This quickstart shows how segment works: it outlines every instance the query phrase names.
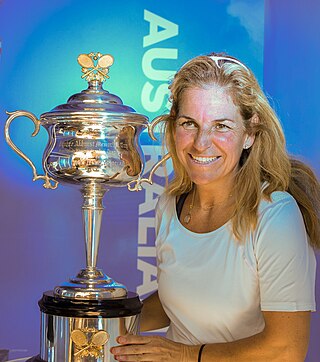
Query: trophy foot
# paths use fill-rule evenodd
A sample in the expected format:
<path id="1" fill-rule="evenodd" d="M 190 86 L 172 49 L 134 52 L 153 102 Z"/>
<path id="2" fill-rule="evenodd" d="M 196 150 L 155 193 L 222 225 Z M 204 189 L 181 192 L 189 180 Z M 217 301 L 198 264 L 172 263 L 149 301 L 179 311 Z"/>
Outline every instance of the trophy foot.
<path id="1" fill-rule="evenodd" d="M 118 298 L 122 298 L 127 296 L 127 290 L 125 286 L 116 282 L 105 274 L 101 270 L 94 268 L 87 268 L 81 270 L 76 277 L 72 278 L 69 282 L 65 283 L 60 286 L 55 287 L 54 294 L 59 297 L 64 298 L 82 300 L 100 300 Z"/>

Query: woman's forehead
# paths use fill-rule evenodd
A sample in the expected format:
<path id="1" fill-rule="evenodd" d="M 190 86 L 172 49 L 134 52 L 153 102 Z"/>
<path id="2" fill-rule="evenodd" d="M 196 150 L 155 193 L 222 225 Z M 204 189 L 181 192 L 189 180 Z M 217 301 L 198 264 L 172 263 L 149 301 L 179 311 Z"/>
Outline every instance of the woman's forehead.
<path id="1" fill-rule="evenodd" d="M 206 85 L 202 87 L 190 87 L 183 90 L 180 96 L 180 101 L 196 97 L 204 97 L 208 100 L 210 99 L 214 100 L 223 99 L 227 99 L 234 104 L 233 99 L 233 95 L 230 90 L 229 88 L 221 86 L 214 84 L 209 84 L 211 85 Z"/>
<path id="2" fill-rule="evenodd" d="M 179 114 L 186 113 L 184 112 L 195 114 L 199 113 L 203 114 L 204 113 L 211 114 L 214 116 L 220 115 L 225 117 L 230 115 L 230 118 L 240 115 L 239 108 L 235 104 L 230 94 L 227 89 L 222 87 L 216 86 L 204 88 L 191 88 L 187 89 L 183 92 L 179 106 Z"/>

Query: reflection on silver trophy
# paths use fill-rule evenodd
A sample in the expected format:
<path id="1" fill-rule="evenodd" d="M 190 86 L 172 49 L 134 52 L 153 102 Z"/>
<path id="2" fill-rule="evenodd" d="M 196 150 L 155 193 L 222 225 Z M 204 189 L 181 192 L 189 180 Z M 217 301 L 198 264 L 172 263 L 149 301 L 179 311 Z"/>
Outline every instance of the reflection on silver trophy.
<path id="1" fill-rule="evenodd" d="M 39 119 L 31 113 L 24 111 L 9 112 L 5 127 L 5 137 L 10 147 L 32 167 L 34 181 L 41 179 L 45 188 L 55 189 L 59 183 L 77 186 L 83 195 L 83 204 L 82 208 L 86 250 L 86 267 L 70 280 L 45 293 L 39 303 L 41 314 L 41 340 L 39 361 L 55 362 L 68 361 L 99 361 L 104 362 L 115 361 L 109 351 L 110 347 L 116 344 L 115 338 L 120 334 L 131 333 L 138 333 L 139 316 L 142 306 L 137 293 L 129 292 L 125 286 L 115 281 L 96 267 L 97 261 L 103 207 L 103 197 L 107 190 L 113 187 L 127 186 L 130 191 L 140 190 L 142 181 L 152 184 L 152 176 L 161 163 L 168 159 L 168 155 L 155 165 L 148 179 L 141 179 L 144 166 L 144 156 L 138 139 L 142 131 L 147 127 L 150 137 L 155 140 L 153 129 L 158 120 L 150 124 L 147 117 L 137 113 L 130 107 L 123 104 L 120 98 L 103 89 L 102 84 L 108 76 L 109 67 L 113 64 L 113 56 L 98 53 L 82 54 L 78 57 L 78 62 L 82 68 L 82 77 L 88 81 L 88 89 L 71 96 L 65 104 L 55 107 L 52 111 L 42 114 Z M 27 117 L 34 123 L 35 129 L 32 136 L 37 136 L 41 125 L 45 128 L 49 135 L 49 140 L 43 155 L 43 163 L 44 175 L 38 175 L 33 163 L 11 140 L 9 130 L 11 122 L 19 116 Z"/>

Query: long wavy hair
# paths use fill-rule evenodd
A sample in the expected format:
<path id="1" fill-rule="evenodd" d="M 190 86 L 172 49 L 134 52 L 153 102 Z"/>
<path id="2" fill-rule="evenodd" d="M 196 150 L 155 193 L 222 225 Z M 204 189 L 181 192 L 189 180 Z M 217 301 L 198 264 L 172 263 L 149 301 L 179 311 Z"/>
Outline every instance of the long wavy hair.
<path id="1" fill-rule="evenodd" d="M 169 88 L 171 93 L 170 100 L 172 104 L 170 114 L 161 116 L 164 126 L 166 148 L 171 154 L 174 172 L 174 177 L 167 186 L 166 193 L 177 196 L 192 190 L 192 182 L 177 156 L 174 139 L 176 118 L 179 112 L 180 101 L 184 91 L 191 88 L 207 88 L 213 85 L 222 87 L 228 91 L 239 111 L 244 121 L 244 126 L 247 134 L 256 136 L 253 145 L 248 149 L 244 149 L 240 161 L 240 166 L 236 175 L 233 193 L 236 197 L 235 204 L 235 210 L 232 220 L 233 233 L 240 240 L 257 225 L 259 204 L 262 198 L 269 200 L 272 192 L 277 191 L 287 191 L 293 196 L 298 204 L 303 216 L 310 243 L 313 247 L 320 248 L 320 191 L 319 182 L 311 169 L 304 163 L 290 157 L 286 151 L 285 138 L 280 122 L 252 72 L 236 59 L 225 54 L 217 54 L 213 53 L 208 56 L 199 56 L 186 63 L 176 74 Z M 209 56 L 221 56 L 231 59 L 215 62 Z M 263 182 L 267 186 L 262 189 Z"/>

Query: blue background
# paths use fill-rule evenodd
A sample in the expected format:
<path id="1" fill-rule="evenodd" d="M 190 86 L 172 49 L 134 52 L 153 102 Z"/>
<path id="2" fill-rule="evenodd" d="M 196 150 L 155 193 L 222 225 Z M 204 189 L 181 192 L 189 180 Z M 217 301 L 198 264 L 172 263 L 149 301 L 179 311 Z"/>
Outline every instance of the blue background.
<path id="1" fill-rule="evenodd" d="M 116 58 L 104 88 L 121 97 L 123 101 L 151 119 L 166 111 L 166 98 L 153 113 L 147 110 L 141 96 L 144 85 L 148 81 L 156 88 L 167 83 L 169 79 L 157 80 L 149 79 L 142 69 L 143 55 L 152 48 L 177 49 L 177 59 L 157 59 L 151 64 L 154 68 L 174 72 L 191 57 L 213 51 L 224 51 L 239 58 L 252 69 L 269 96 L 283 123 L 287 137 L 289 151 L 302 157 L 320 173 L 318 140 L 320 131 L 318 97 L 320 41 L 317 20 L 320 14 L 320 5 L 310 0 L 303 2 L 283 0 L 279 2 L 258 0 L 198 1 L 197 6 L 181 0 L 156 2 L 146 0 L 109 2 L 105 1 L 63 0 L 50 1 L 36 0 L 3 0 L 0 4 L 0 37 L 2 49 L 0 69 L 0 122 L 3 127 L 7 117 L 4 111 L 27 110 L 38 116 L 65 102 L 69 96 L 86 88 L 76 60 L 79 54 L 92 52 L 111 53 Z M 31 182 L 31 171 L 27 164 L 16 155 L 0 136 L 1 212 L 0 287 L 0 348 L 11 349 L 10 358 L 37 354 L 39 350 L 39 311 L 37 303 L 43 292 L 73 276 L 84 266 L 85 260 L 81 213 L 81 197 L 78 191 L 70 187 L 60 187 L 54 191 L 43 190 L 40 182 Z M 105 272 L 126 285 L 129 290 L 147 292 L 141 287 L 145 276 L 139 265 L 139 260 L 154 265 L 154 258 L 141 256 L 139 246 L 153 247 L 154 229 L 148 227 L 145 243 L 141 242 L 141 218 L 153 221 L 153 211 L 144 211 L 143 204 L 152 205 L 152 201 L 162 189 L 163 177 L 159 172 L 155 185 L 139 193 L 130 193 L 125 189 L 112 189 L 106 196 L 98 264 Z M 30 136 L 34 128 L 30 121 L 22 119 L 14 122 L 11 128 L 12 138 L 36 164 L 40 174 L 42 153 L 48 137 L 43 129 L 34 140 Z M 143 39 L 149 32 L 149 22 L 144 19 L 144 9 L 178 25 L 178 35 L 149 46 L 143 47 Z M 320 353 L 316 338 L 320 331 L 318 314 L 313 313 L 312 336 L 308 360 L 313 362 Z M 144 134 L 141 141 L 148 153 L 150 141 Z M 317 292 L 318 305 L 320 300 L 318 287 Z"/>

